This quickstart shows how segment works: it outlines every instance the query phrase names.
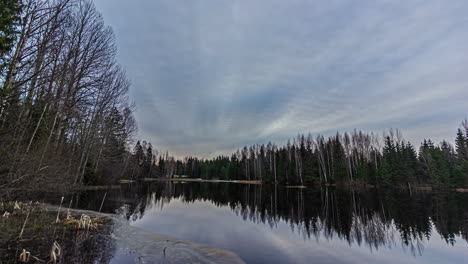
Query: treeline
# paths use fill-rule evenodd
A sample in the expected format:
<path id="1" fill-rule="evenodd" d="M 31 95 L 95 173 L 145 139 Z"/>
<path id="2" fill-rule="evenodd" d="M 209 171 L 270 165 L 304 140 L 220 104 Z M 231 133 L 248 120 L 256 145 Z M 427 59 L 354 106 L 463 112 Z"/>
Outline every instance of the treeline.
<path id="1" fill-rule="evenodd" d="M 264 145 L 256 145 L 242 148 L 230 156 L 221 156 L 208 160 L 199 159 L 192 157 L 186 158 L 182 161 L 171 161 L 175 166 L 175 175 L 184 175 L 197 178 L 210 179 L 257 180 L 266 182 L 295 185 L 320 184 L 358 184 L 389 185 L 411 187 L 415 185 L 427 184 L 451 187 L 468 185 L 468 123 L 465 119 L 457 133 L 455 149 L 446 140 L 437 145 L 430 140 L 425 140 L 417 150 L 411 143 L 405 141 L 398 130 L 392 130 L 384 136 L 383 140 L 374 134 L 355 131 L 351 133 L 337 134 L 328 138 L 321 136 L 316 137 L 299 135 L 292 142 L 288 141 L 286 145 L 281 147 L 271 143 Z"/>
<path id="2" fill-rule="evenodd" d="M 144 141 L 138 141 L 135 145 L 133 150 L 133 154 L 131 158 L 132 162 L 127 172 L 126 177 L 132 179 L 150 178 L 161 177 L 166 177 L 171 178 L 175 175 L 177 166 L 181 166 L 181 161 L 177 161 L 174 157 L 170 156 L 168 152 L 159 153 L 158 151 L 154 149 L 151 143 Z"/>
<path id="3" fill-rule="evenodd" d="M 44 183 L 50 186 L 69 186 L 75 184 L 104 182 L 104 178 L 99 175 L 106 175 L 105 179 L 110 180 L 122 177 L 133 160 L 133 155 L 125 149 L 136 129 L 131 106 L 128 102 L 127 93 L 129 84 L 124 71 L 116 60 L 116 47 L 112 29 L 105 25 L 102 17 L 91 0 L 6 0 L 1 2 L 0 37 L 0 186 L 15 185 L 37 186 Z"/>
<path id="4" fill-rule="evenodd" d="M 136 130 L 136 125 L 127 96 L 129 83 L 123 70 L 116 60 L 116 47 L 112 29 L 107 26 L 91 0 L 6 0 L 1 2 L 0 17 L 0 186 L 13 185 L 28 186 L 69 186 L 77 184 L 98 184 L 109 183 L 121 178 L 168 177 L 179 175 L 209 179 L 239 179 L 288 184 L 339 183 L 358 183 L 407 185 L 427 183 L 448 186 L 465 186 L 468 182 L 468 125 L 465 121 L 457 135 L 455 149 L 446 142 L 436 145 L 427 139 L 417 151 L 397 133 L 390 133 L 382 144 L 377 136 L 356 131 L 350 134 L 339 134 L 329 138 L 299 135 L 296 139 L 282 147 L 272 144 L 245 147 L 230 156 L 221 156 L 210 160 L 198 159 L 194 157 L 178 160 L 166 153 L 158 154 L 149 143 L 137 143 L 131 152 L 128 147 Z"/>

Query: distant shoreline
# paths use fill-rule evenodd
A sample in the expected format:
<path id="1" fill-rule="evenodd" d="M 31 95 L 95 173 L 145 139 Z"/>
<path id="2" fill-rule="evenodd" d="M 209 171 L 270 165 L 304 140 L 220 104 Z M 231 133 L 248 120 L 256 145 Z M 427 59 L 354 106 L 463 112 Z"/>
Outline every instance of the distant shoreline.
<path id="1" fill-rule="evenodd" d="M 220 183 L 218 182 L 227 183 L 231 183 L 252 184 L 261 184 L 263 183 L 259 180 L 213 180 L 197 178 L 144 178 L 143 181 L 168 181 L 189 182 L 203 182 Z"/>
<path id="2" fill-rule="evenodd" d="M 259 185 L 262 184 L 273 184 L 271 183 L 264 183 L 259 180 L 219 180 L 211 179 L 189 178 L 144 178 L 139 180 L 133 180 L 123 179 L 119 180 L 119 184 L 107 186 L 105 185 L 87 186 L 83 186 L 77 189 L 82 190 L 95 190 L 113 188 L 111 189 L 120 188 L 120 184 L 131 183 L 139 181 L 155 181 L 164 182 L 168 181 L 179 182 L 195 182 L 218 183 L 228 183 L 251 184 Z M 420 191 L 425 191 L 448 190 L 457 192 L 462 193 L 468 193 L 468 188 L 440 188 L 435 186 L 425 185 L 415 185 L 417 186 L 412 186 L 411 190 Z M 377 186 L 369 184 L 324 184 L 324 186 L 329 187 L 347 188 L 358 189 L 362 188 L 369 189 L 387 189 L 388 186 Z M 278 186 L 283 186 L 287 188 L 297 188 L 301 189 L 306 188 L 312 188 L 315 186 L 305 185 L 290 185 L 278 184 Z M 403 189 L 407 189 L 407 187 L 397 187 L 393 186 L 394 188 Z"/>
<path id="3" fill-rule="evenodd" d="M 215 180 L 211 179 L 189 178 L 144 178 L 143 181 L 165 181 L 188 182 L 195 182 L 226 183 L 231 183 L 252 184 L 264 184 L 259 180 Z M 378 187 L 374 185 L 368 184 L 361 185 L 351 184 L 325 184 L 325 186 L 330 187 L 353 187 L 376 188 L 378 189 L 385 186 Z M 418 185 L 416 186 L 412 186 L 413 189 L 417 191 L 432 191 L 438 188 L 434 186 L 422 185 Z M 307 188 L 312 187 L 307 185 L 291 185 L 277 184 L 283 186 L 287 188 Z M 443 189 L 450 190 L 458 192 L 468 192 L 468 188 L 441 188 L 439 189 Z"/>

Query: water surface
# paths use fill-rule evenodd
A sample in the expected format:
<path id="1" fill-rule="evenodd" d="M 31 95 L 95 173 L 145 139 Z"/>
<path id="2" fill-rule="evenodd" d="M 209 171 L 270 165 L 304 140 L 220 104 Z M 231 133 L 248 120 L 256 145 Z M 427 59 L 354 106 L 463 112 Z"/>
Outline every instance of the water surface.
<path id="1" fill-rule="evenodd" d="M 246 263 L 445 263 L 468 263 L 468 194 L 450 192 L 442 193 L 429 192 L 409 193 L 405 191 L 387 191 L 367 190 L 355 191 L 325 188 L 294 189 L 271 185 L 255 185 L 228 183 L 205 183 L 146 182 L 121 185 L 120 189 L 109 190 L 102 211 L 116 212 L 129 219 L 132 225 L 146 230 L 229 250 L 239 255 Z M 76 207 L 91 209 L 99 208 L 104 191 L 88 191 L 80 194 Z"/>

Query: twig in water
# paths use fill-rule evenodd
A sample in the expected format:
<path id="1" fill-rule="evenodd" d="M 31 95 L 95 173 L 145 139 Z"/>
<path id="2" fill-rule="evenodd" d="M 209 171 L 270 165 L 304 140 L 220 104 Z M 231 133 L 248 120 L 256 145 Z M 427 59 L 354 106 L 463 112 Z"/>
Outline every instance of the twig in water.
<path id="1" fill-rule="evenodd" d="M 100 213 L 105 199 L 107 194 L 107 192 L 105 192 L 105 194 L 103 198 L 102 202 L 100 206 L 99 213 Z"/>
<path id="2" fill-rule="evenodd" d="M 56 220 L 56 221 L 54 222 L 59 223 L 59 216 L 61 209 L 62 204 L 64 199 L 64 196 L 62 196 L 61 199 L 61 201 L 57 215 Z"/>

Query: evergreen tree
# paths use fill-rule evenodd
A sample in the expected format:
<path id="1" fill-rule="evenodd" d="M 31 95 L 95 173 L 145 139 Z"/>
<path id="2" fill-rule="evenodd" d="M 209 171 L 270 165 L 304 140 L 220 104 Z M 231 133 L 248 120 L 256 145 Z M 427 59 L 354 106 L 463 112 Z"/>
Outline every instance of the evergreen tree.
<path id="1" fill-rule="evenodd" d="M 468 136 L 464 135 L 461 129 L 458 129 L 457 134 L 455 141 L 456 146 L 457 166 L 455 173 L 455 180 L 458 184 L 459 185 L 463 186 L 464 185 L 468 185 Z M 465 122 L 462 124 L 466 124 L 466 120 Z"/>
<path id="2" fill-rule="evenodd" d="M 418 164 L 417 155 L 416 151 L 410 142 L 406 142 L 408 143 L 404 146 L 402 142 L 402 150 L 400 162 L 400 168 L 398 176 L 400 177 L 394 181 L 404 184 L 411 184 L 416 183 L 416 172 L 418 168 Z"/>
<path id="3" fill-rule="evenodd" d="M 394 168 L 396 152 L 396 148 L 393 141 L 390 137 L 391 136 L 387 136 L 385 139 L 385 144 L 383 149 L 382 164 L 380 171 L 379 170 L 380 176 L 379 174 L 380 182 L 378 183 L 390 184 L 391 182 L 394 178 Z"/>
<path id="4" fill-rule="evenodd" d="M 150 143 L 148 143 L 143 164 L 143 168 L 145 175 L 145 176 L 150 177 L 151 169 L 153 165 L 153 151 L 152 144 Z"/>
<path id="5" fill-rule="evenodd" d="M 16 27 L 20 19 L 20 14 L 21 6 L 19 0 L 0 0 L 0 63 L 0 75 L 1 75 L 3 67 L 7 60 L 7 57 L 11 50 L 14 42 L 18 33 Z"/>
<path id="6" fill-rule="evenodd" d="M 142 145 L 141 144 L 138 140 L 134 148 L 134 154 L 136 161 L 137 164 L 141 166 L 143 164 L 145 157 Z"/>
<path id="7" fill-rule="evenodd" d="M 332 174 L 333 180 L 337 182 L 341 182 L 345 181 L 347 177 L 346 164 L 345 162 L 346 158 L 344 150 L 342 144 L 341 144 L 339 135 L 337 134 L 330 142 L 331 146 L 332 160 Z"/>
<path id="8" fill-rule="evenodd" d="M 161 156 L 160 155 L 158 163 L 159 171 L 160 176 L 164 177 L 166 172 L 166 167 L 164 158 Z"/>
<path id="9" fill-rule="evenodd" d="M 143 177 L 143 169 L 142 169 L 145 158 L 143 147 L 140 142 L 138 140 L 133 150 L 134 162 L 132 175 L 137 177 L 138 178 Z"/>
<path id="10" fill-rule="evenodd" d="M 467 136 L 464 135 L 462 130 L 459 128 L 457 132 L 457 135 L 455 140 L 457 155 L 457 157 L 460 163 L 461 163 L 468 160 L 468 151 Z"/>

